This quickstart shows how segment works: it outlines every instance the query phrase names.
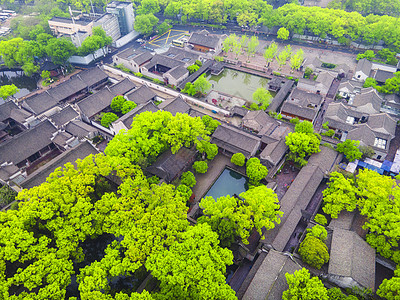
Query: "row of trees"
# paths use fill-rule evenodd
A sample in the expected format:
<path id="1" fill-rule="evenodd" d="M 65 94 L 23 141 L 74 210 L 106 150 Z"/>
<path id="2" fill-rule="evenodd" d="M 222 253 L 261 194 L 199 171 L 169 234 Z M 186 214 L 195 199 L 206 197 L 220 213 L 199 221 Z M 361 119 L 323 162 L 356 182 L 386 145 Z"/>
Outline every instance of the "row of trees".
<path id="1" fill-rule="evenodd" d="M 98 27 L 93 29 L 93 35 L 85 39 L 80 48 L 76 48 L 72 42 L 63 38 L 58 39 L 47 33 L 43 32 L 40 30 L 31 34 L 32 40 L 24 40 L 21 38 L 15 38 L 8 40 L 0 41 L 0 54 L 4 62 L 5 66 L 12 68 L 13 67 L 21 67 L 27 76 L 30 76 L 34 73 L 39 71 L 39 67 L 36 62 L 35 58 L 42 58 L 49 57 L 55 64 L 64 65 L 71 56 L 76 53 L 84 55 L 92 52 L 111 43 L 112 42 L 111 38 L 107 36 L 102 28 Z"/>
<path id="2" fill-rule="evenodd" d="M 328 188 L 323 191 L 324 199 L 323 197 L 324 204 L 323 209 L 325 213 L 330 214 L 333 218 L 337 218 L 339 213 L 343 210 L 352 211 L 358 209 L 362 215 L 366 216 L 367 220 L 363 226 L 368 232 L 366 240 L 372 247 L 376 248 L 378 253 L 387 258 L 391 259 L 399 265 L 400 263 L 400 252 L 399 248 L 400 234 L 398 230 L 400 223 L 400 189 L 395 180 L 387 176 L 380 175 L 376 172 L 364 168 L 355 178 L 346 178 L 343 174 L 336 172 L 332 173 L 328 184 Z M 397 299 L 400 295 L 400 274 L 398 269 L 395 277 L 389 280 L 384 280 L 377 293 L 379 295 L 388 299 Z"/>
<path id="3" fill-rule="evenodd" d="M 259 0 L 255 1 L 246 0 L 246 1 L 233 0 L 221 2 L 216 0 L 200 0 L 192 1 L 172 0 L 168 1 L 148 0 L 143 0 L 139 7 L 143 6 L 143 3 L 150 7 L 157 7 L 151 12 L 163 11 L 164 15 L 173 18 L 179 15 L 184 22 L 191 18 L 200 19 L 216 23 L 225 23 L 229 20 L 237 21 L 242 26 L 253 26 L 257 24 L 262 24 L 271 28 L 274 26 L 284 27 L 290 32 L 302 34 L 308 31 L 324 39 L 329 35 L 335 37 L 340 42 L 344 44 L 348 43 L 349 39 L 355 41 L 359 40 L 369 44 L 374 44 L 382 40 L 390 47 L 397 51 L 400 49 L 400 31 L 396 17 L 372 15 L 364 16 L 356 12 L 347 12 L 343 10 L 329 9 L 325 9 L 318 7 L 306 7 L 295 4 L 287 4 L 274 10 L 266 1 Z"/>
<path id="4" fill-rule="evenodd" d="M 302 49 L 298 49 L 295 54 L 292 51 L 292 49 L 290 45 L 285 46 L 285 47 L 282 51 L 278 53 L 278 45 L 274 42 L 272 42 L 266 49 L 264 53 L 264 57 L 266 61 L 267 65 L 268 65 L 272 62 L 274 58 L 276 59 L 278 63 L 280 68 L 281 68 L 288 62 L 286 61 L 290 61 L 290 65 L 293 70 L 295 70 L 299 69 L 304 59 L 304 52 Z"/>
<path id="5" fill-rule="evenodd" d="M 328 4 L 328 8 L 343 9 L 349 11 L 356 11 L 364 15 L 372 14 L 398 16 L 400 13 L 400 0 L 376 0 L 372 1 L 364 0 L 355 0 L 351 1 L 341 0 L 334 0 Z"/>
<path id="6" fill-rule="evenodd" d="M 249 38 L 246 34 L 241 37 L 236 36 L 236 34 L 230 34 L 223 42 L 223 50 L 226 54 L 231 51 L 235 52 L 236 58 L 237 59 L 240 54 L 244 51 L 246 51 L 247 55 L 247 60 L 256 53 L 257 48 L 259 44 L 259 41 L 257 36 L 253 36 Z"/>

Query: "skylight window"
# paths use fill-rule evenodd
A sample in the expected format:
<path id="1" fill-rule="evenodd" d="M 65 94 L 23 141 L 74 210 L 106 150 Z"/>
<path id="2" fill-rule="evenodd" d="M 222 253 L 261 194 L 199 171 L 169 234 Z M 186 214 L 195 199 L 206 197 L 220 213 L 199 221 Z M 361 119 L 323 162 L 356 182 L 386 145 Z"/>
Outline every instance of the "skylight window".
<path id="1" fill-rule="evenodd" d="M 374 145 L 376 147 L 382 149 L 386 149 L 387 140 L 379 138 L 375 138 Z"/>

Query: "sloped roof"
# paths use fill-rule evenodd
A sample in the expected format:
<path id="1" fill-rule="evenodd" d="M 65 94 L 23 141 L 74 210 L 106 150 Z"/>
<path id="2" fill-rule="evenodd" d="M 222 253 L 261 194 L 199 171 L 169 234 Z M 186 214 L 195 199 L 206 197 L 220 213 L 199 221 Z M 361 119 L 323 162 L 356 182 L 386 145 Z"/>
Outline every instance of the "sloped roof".
<path id="1" fill-rule="evenodd" d="M 85 84 L 90 88 L 91 86 L 95 85 L 100 82 L 104 81 L 108 79 L 108 75 L 102 70 L 98 67 L 93 67 L 95 68 L 88 69 L 81 72 L 76 75 L 74 75 L 80 77 Z"/>
<path id="2" fill-rule="evenodd" d="M 321 102 L 323 98 L 321 95 L 318 95 L 313 93 L 309 93 L 305 91 L 304 91 L 297 88 L 293 89 L 291 95 L 290 93 L 289 99 L 299 105 L 304 107 L 310 104 L 319 105 Z"/>
<path id="3" fill-rule="evenodd" d="M 337 76 L 335 73 L 332 73 L 327 71 L 324 71 L 320 72 L 317 78 L 318 83 L 319 82 L 327 88 L 329 89 L 333 81 Z"/>
<path id="4" fill-rule="evenodd" d="M 379 113 L 381 114 L 370 115 L 367 122 L 371 129 L 378 132 L 389 135 L 393 137 L 395 136 L 396 127 L 397 123 L 394 119 L 387 114 L 385 113 Z"/>
<path id="5" fill-rule="evenodd" d="M 334 150 L 326 147 L 321 147 L 321 151 L 318 153 L 311 156 L 306 166 L 302 168 L 290 186 L 288 190 L 280 201 L 280 210 L 284 212 L 283 216 L 281 218 L 281 223 L 277 224 L 275 228 L 266 232 L 266 238 L 260 242 L 267 244 L 271 244 L 278 251 L 283 251 L 293 232 L 302 217 L 301 210 L 305 209 L 318 187 L 324 177 L 325 174 L 331 170 L 336 162 L 340 159 L 342 155 Z"/>
<path id="6" fill-rule="evenodd" d="M 262 152 L 261 151 L 260 158 L 261 160 L 265 160 L 272 164 L 274 166 L 278 164 L 278 163 L 283 157 L 288 149 L 288 147 L 285 142 L 285 138 L 283 138 L 275 142 L 267 144 L 267 145 Z"/>
<path id="7" fill-rule="evenodd" d="M 95 93 L 85 98 L 79 102 L 77 104 L 81 112 L 89 118 L 91 118 L 92 117 L 106 108 L 111 105 L 112 100 L 114 96 L 106 87 L 98 92 Z"/>
<path id="8" fill-rule="evenodd" d="M 156 93 L 146 85 L 143 85 L 138 88 L 132 91 L 125 96 L 129 99 L 128 100 L 135 102 L 137 104 L 142 104 L 146 103 L 150 100 L 152 100 L 155 96 L 156 98 Z"/>
<path id="9" fill-rule="evenodd" d="M 56 86 L 49 89 L 47 91 L 51 97 L 53 97 L 55 100 L 60 101 L 64 100 L 73 95 L 86 89 L 88 85 L 79 78 L 75 76 L 77 76 L 76 74 L 69 79 L 64 82 L 61 83 Z"/>
<path id="10" fill-rule="evenodd" d="M 388 79 L 394 77 L 394 73 L 392 72 L 378 69 L 376 72 L 374 77 L 377 82 L 379 82 L 383 83 Z"/>
<path id="11" fill-rule="evenodd" d="M 167 52 L 166 52 L 161 55 L 168 57 L 170 57 L 178 61 L 185 62 L 188 64 L 193 64 L 195 60 L 199 59 L 200 55 L 198 54 L 193 53 L 180 48 L 172 47 L 170 47 Z"/>
<path id="12" fill-rule="evenodd" d="M 213 49 L 217 48 L 218 44 L 220 39 L 217 37 L 199 33 L 192 33 L 192 34 L 188 42 L 189 44 L 193 44 L 202 46 Z"/>
<path id="13" fill-rule="evenodd" d="M 109 89 L 114 96 L 120 95 L 124 95 L 136 87 L 136 85 L 131 81 L 127 78 L 126 78 L 121 81 L 109 87 Z"/>
<path id="14" fill-rule="evenodd" d="M 287 80 L 283 85 L 279 91 L 276 95 L 272 100 L 268 108 L 268 111 L 277 111 L 277 110 L 281 105 L 285 99 L 288 94 L 291 90 L 294 84 L 294 81 L 292 80 Z"/>
<path id="15" fill-rule="evenodd" d="M 281 113 L 286 113 L 294 115 L 304 119 L 311 120 L 313 120 L 317 114 L 318 111 L 316 109 L 304 107 L 297 105 L 291 102 L 285 101 L 281 109 Z"/>
<path id="16" fill-rule="evenodd" d="M 147 103 L 141 104 L 121 117 L 121 118 L 116 121 L 115 122 L 115 123 L 120 121 L 124 124 L 127 129 L 130 129 L 132 124 L 133 118 L 137 115 L 143 112 L 148 111 L 155 112 L 159 110 L 157 106 L 156 107 L 152 101 L 148 101 Z"/>
<path id="17" fill-rule="evenodd" d="M 184 64 L 185 63 L 177 60 L 176 60 L 173 58 L 158 54 L 155 54 L 152 59 L 148 63 L 143 66 L 148 70 L 157 65 L 161 65 L 171 69 Z"/>
<path id="18" fill-rule="evenodd" d="M 36 115 L 39 115 L 45 112 L 58 105 L 58 101 L 51 96 L 45 91 L 45 92 L 38 94 L 36 94 L 30 97 L 25 99 L 22 104 L 22 107 L 28 110 Z"/>
<path id="19" fill-rule="evenodd" d="M 353 80 L 346 80 L 348 81 L 340 82 L 338 90 L 340 91 L 344 89 L 350 90 L 348 91 L 350 92 L 354 92 L 355 89 L 361 89 L 363 85 L 361 82 Z"/>
<path id="20" fill-rule="evenodd" d="M 171 112 L 172 115 L 175 116 L 177 112 L 182 113 L 189 113 L 190 107 L 183 99 L 181 96 L 179 96 L 175 98 L 174 99 L 165 101 L 159 104 L 158 107 L 159 109 Z"/>
<path id="21" fill-rule="evenodd" d="M 28 118 L 33 115 L 24 109 L 20 109 L 13 101 L 9 101 L 0 105 L 0 122 L 2 122 L 9 118 L 13 119 L 18 122 L 22 123 Z"/>
<path id="22" fill-rule="evenodd" d="M 53 133 L 57 132 L 57 129 L 52 125 L 50 121 L 46 120 L 37 125 L 36 127 L 27 130 L 0 144 L 0 163 L 5 162 L 11 162 L 15 165 L 23 161 L 40 150 L 52 143 L 51 138 L 53 137 Z"/>
<path id="23" fill-rule="evenodd" d="M 364 73 L 365 75 L 369 76 L 370 73 L 372 68 L 372 63 L 368 60 L 364 58 L 358 61 L 355 72 L 359 72 L 360 71 Z"/>
<path id="24" fill-rule="evenodd" d="M 260 138 L 239 129 L 235 127 L 226 125 L 227 124 L 221 124 L 217 128 L 212 135 L 211 142 L 217 144 L 218 147 L 222 148 L 234 153 L 238 152 L 242 152 L 247 158 L 253 153 L 257 151 L 260 145 Z"/>
<path id="25" fill-rule="evenodd" d="M 70 122 L 66 125 L 65 130 L 74 136 L 78 137 L 79 138 L 83 138 L 87 137 L 91 133 L 96 133 L 100 130 L 86 123 L 79 120 L 75 120 Z"/>
<path id="26" fill-rule="evenodd" d="M 383 100 L 377 93 L 375 89 L 370 89 L 372 90 L 363 90 L 362 93 L 356 95 L 352 104 L 355 108 L 358 111 L 370 114 L 379 113 Z"/>
<path id="27" fill-rule="evenodd" d="M 349 131 L 354 128 L 354 125 L 346 122 L 348 116 L 360 118 L 364 115 L 362 113 L 351 109 L 342 103 L 330 103 L 327 108 L 325 113 L 323 123 L 329 121 L 329 127 L 346 131 Z"/>
<path id="28" fill-rule="evenodd" d="M 243 122 L 243 126 L 251 129 L 257 132 L 259 132 L 265 127 L 269 127 L 274 124 L 277 124 L 277 121 L 262 110 L 257 110 L 259 111 L 250 111 L 243 117 L 242 122 Z"/>
<path id="29" fill-rule="evenodd" d="M 329 274 L 353 278 L 356 282 L 365 287 L 374 290 L 375 286 L 375 250 L 362 239 L 357 233 L 351 231 L 335 228 L 334 227 L 332 239 L 328 272 Z"/>
<path id="30" fill-rule="evenodd" d="M 51 116 L 50 118 L 54 123 L 57 126 L 62 126 L 64 125 L 78 116 L 78 113 L 71 107 L 73 106 L 67 106 L 67 107 L 63 109 L 59 112 Z"/>
<path id="31" fill-rule="evenodd" d="M 180 79 L 182 76 L 190 74 L 189 73 L 189 71 L 183 66 L 178 66 L 168 71 L 167 73 L 175 79 Z"/>
<path id="32" fill-rule="evenodd" d="M 172 154 L 171 150 L 166 151 L 157 158 L 156 162 L 146 169 L 150 172 L 150 173 L 159 177 L 163 179 L 169 183 L 177 177 L 187 165 L 190 160 L 191 162 L 196 154 L 196 149 L 190 149 L 183 147 L 175 154 Z"/>
<path id="33" fill-rule="evenodd" d="M 20 185 L 24 188 L 31 188 L 39 185 L 46 181 L 46 179 L 56 168 L 60 167 L 64 167 L 65 164 L 70 162 L 76 165 L 76 159 L 83 159 L 87 156 L 91 154 L 95 154 L 99 153 L 97 149 L 92 146 L 88 141 L 86 141 L 79 144 L 75 147 L 64 152 L 28 176 Z"/>
<path id="34" fill-rule="evenodd" d="M 374 131 L 368 124 L 367 125 L 366 123 L 355 126 L 355 128 L 348 132 L 347 139 L 355 140 L 359 140 L 363 145 L 374 147 L 375 142 L 375 138 L 380 138 L 385 139 L 387 140 L 386 147 L 385 149 L 379 148 L 382 152 L 383 151 L 387 152 L 389 148 L 390 142 L 390 141 L 393 137 L 378 131 Z"/>
<path id="35" fill-rule="evenodd" d="M 270 250 L 262 262 L 246 291 L 242 299 L 245 300 L 281 300 L 283 292 L 289 288 L 285 275 L 287 273 L 293 274 L 296 270 L 300 270 L 302 267 L 288 256 L 274 250 Z"/>
<path id="36" fill-rule="evenodd" d="M 243 118 L 249 111 L 248 109 L 238 106 L 234 106 L 231 110 L 232 115 L 237 115 Z"/>
<path id="37" fill-rule="evenodd" d="M 152 59 L 153 55 L 150 52 L 146 51 L 141 51 L 136 49 L 130 48 L 128 48 L 123 51 L 115 55 L 118 57 L 129 61 L 133 61 L 139 65 L 139 66 L 148 61 Z"/>

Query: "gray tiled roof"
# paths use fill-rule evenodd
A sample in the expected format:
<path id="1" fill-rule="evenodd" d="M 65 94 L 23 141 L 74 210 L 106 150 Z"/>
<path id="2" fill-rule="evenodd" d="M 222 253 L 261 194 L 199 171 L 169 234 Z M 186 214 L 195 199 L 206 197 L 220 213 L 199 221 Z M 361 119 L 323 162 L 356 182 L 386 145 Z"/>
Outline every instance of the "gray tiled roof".
<path id="1" fill-rule="evenodd" d="M 354 125 L 346 122 L 347 117 L 349 116 L 357 118 L 361 118 L 364 114 L 360 112 L 353 110 L 346 106 L 342 103 L 330 103 L 325 113 L 323 122 L 329 122 L 328 126 L 337 129 L 345 131 L 349 131 L 354 128 Z"/>
<path id="2" fill-rule="evenodd" d="M 39 185 L 46 181 L 46 179 L 56 168 L 60 167 L 64 167 L 65 164 L 70 162 L 76 165 L 75 163 L 77 159 L 83 159 L 87 156 L 91 154 L 95 154 L 100 153 L 87 141 L 86 141 L 79 144 L 75 147 L 64 152 L 28 176 L 20 185 L 24 188 L 31 188 Z"/>
<path id="3" fill-rule="evenodd" d="M 370 73 L 372 68 L 372 63 L 368 60 L 364 58 L 358 61 L 355 72 L 362 71 L 365 75 L 369 76 Z"/>
<path id="4" fill-rule="evenodd" d="M 119 120 L 118 120 L 114 122 L 122 121 L 126 128 L 130 129 L 132 124 L 133 118 L 137 115 L 143 112 L 148 111 L 155 112 L 159 110 L 157 106 L 156 107 L 152 101 L 148 101 L 148 102 L 143 104 L 139 104 L 137 107 L 121 117 Z"/>
<path id="5" fill-rule="evenodd" d="M 381 70 L 378 69 L 376 72 L 374 77 L 377 82 L 383 83 L 388 79 L 394 77 L 394 73 L 389 71 Z"/>
<path id="6" fill-rule="evenodd" d="M 272 100 L 271 103 L 268 108 L 268 111 L 277 111 L 285 99 L 288 94 L 291 90 L 294 84 L 294 81 L 292 80 L 287 80 L 283 85 L 279 91 L 276 95 Z"/>
<path id="7" fill-rule="evenodd" d="M 131 81 L 127 78 L 126 78 L 121 81 L 109 87 L 109 88 L 111 92 L 115 96 L 120 95 L 124 95 L 136 87 L 136 85 Z"/>
<path id="8" fill-rule="evenodd" d="M 315 109 L 304 107 L 294 104 L 291 102 L 285 101 L 281 109 L 281 113 L 285 113 L 300 117 L 301 118 L 309 120 L 313 120 L 317 114 L 318 111 Z"/>
<path id="9" fill-rule="evenodd" d="M 339 91 L 345 88 L 346 88 L 350 91 L 348 92 L 354 92 L 355 89 L 361 89 L 363 85 L 361 82 L 353 80 L 346 80 L 348 81 L 341 82 L 338 89 Z"/>
<path id="10" fill-rule="evenodd" d="M 139 65 L 139 66 L 148 61 L 152 59 L 153 55 L 149 52 L 147 51 L 143 51 L 131 48 L 128 48 L 123 51 L 118 53 L 116 56 L 122 59 L 129 61 L 133 61 Z"/>
<path id="11" fill-rule="evenodd" d="M 281 300 L 283 292 L 288 289 L 288 286 L 285 275 L 286 273 L 293 274 L 296 270 L 300 270 L 302 267 L 288 256 L 274 250 L 270 250 L 260 266 L 245 293 L 242 299 L 245 300 Z"/>
<path id="12" fill-rule="evenodd" d="M 156 97 L 156 93 L 151 89 L 145 85 L 143 85 L 138 88 L 132 91 L 125 96 L 129 99 L 128 100 L 135 102 L 137 104 L 143 104 Z"/>
<path id="13" fill-rule="evenodd" d="M 260 132 L 264 127 L 268 126 L 268 127 L 272 125 L 273 124 L 277 124 L 277 121 L 262 110 L 257 110 L 259 111 L 250 111 L 244 116 L 242 120 L 243 124 L 244 127 L 249 128 L 257 132 Z"/>
<path id="14" fill-rule="evenodd" d="M 25 109 L 21 109 L 13 102 L 11 100 L 0 105 L 0 122 L 2 122 L 9 118 L 10 118 L 20 123 L 23 123 L 27 118 L 31 116 L 31 113 L 27 112 Z"/>
<path id="15" fill-rule="evenodd" d="M 227 124 L 220 124 L 212 135 L 211 142 L 215 144 L 219 147 L 233 153 L 239 152 L 243 153 L 247 157 L 253 156 L 258 149 L 260 145 L 260 138 L 251 134 L 241 130 L 235 127 L 226 125 Z"/>
<path id="16" fill-rule="evenodd" d="M 74 76 L 79 76 L 82 80 L 89 88 L 99 83 L 107 80 L 108 79 L 108 75 L 102 70 L 98 67 L 94 67 L 81 72 Z"/>
<path id="17" fill-rule="evenodd" d="M 358 111 L 370 114 L 379 113 L 383 100 L 377 93 L 375 89 L 371 88 L 373 89 L 364 89 L 361 93 L 356 95 L 352 104 Z"/>
<path id="18" fill-rule="evenodd" d="M 196 33 L 192 33 L 192 34 L 188 42 L 190 44 L 194 44 L 202 46 L 213 49 L 217 48 L 219 42 L 219 38 L 217 37 L 212 36 L 203 34 Z"/>
<path id="19" fill-rule="evenodd" d="M 78 116 L 78 113 L 71 107 L 73 106 L 67 106 L 67 107 L 63 109 L 59 112 L 51 116 L 50 118 L 54 123 L 57 126 L 62 126 L 64 125 Z"/>
<path id="20" fill-rule="evenodd" d="M 163 55 L 157 54 L 153 56 L 153 57 L 150 61 L 150 62 L 144 65 L 144 69 L 145 68 L 148 70 L 155 66 L 156 65 L 161 65 L 171 69 L 175 67 L 183 65 L 184 63 L 173 58 L 167 57 Z"/>
<path id="21" fill-rule="evenodd" d="M 169 75 L 176 79 L 180 79 L 182 76 L 190 74 L 189 73 L 189 71 L 183 66 L 179 66 L 174 68 L 169 71 L 168 72 Z"/>
<path id="22" fill-rule="evenodd" d="M 333 231 L 328 272 L 330 274 L 346 277 L 350 277 L 362 286 L 374 290 L 375 286 L 375 250 L 369 245 L 356 233 L 351 231 L 335 228 Z"/>
<path id="23" fill-rule="evenodd" d="M 53 133 L 57 132 L 57 129 L 52 125 L 50 121 L 45 120 L 33 128 L 23 132 L 1 144 L 0 145 L 0 163 L 5 162 L 11 162 L 16 165 L 29 157 L 45 147 L 51 144 L 51 138 L 53 137 Z"/>
<path id="24" fill-rule="evenodd" d="M 36 115 L 39 115 L 58 105 L 58 101 L 51 96 L 45 91 L 45 92 L 31 96 L 31 97 L 25 99 L 22 104 L 22 107 L 28 110 Z"/>
<path id="25" fill-rule="evenodd" d="M 393 137 L 395 136 L 397 122 L 391 117 L 388 114 L 384 113 L 379 113 L 381 114 L 370 115 L 367 122 L 371 129 L 378 132 L 389 135 Z"/>
<path id="26" fill-rule="evenodd" d="M 237 115 L 243 118 L 249 111 L 248 109 L 238 106 L 234 106 L 232 110 L 231 111 L 232 115 Z"/>
<path id="27" fill-rule="evenodd" d="M 159 109 L 171 112 L 171 114 L 175 116 L 177 112 L 182 113 L 189 113 L 190 107 L 183 99 L 181 96 L 179 96 L 175 98 L 174 99 L 165 101 L 159 104 L 158 107 Z"/>
<path id="28" fill-rule="evenodd" d="M 87 88 L 87 84 L 75 75 L 76 76 L 73 76 L 69 79 L 59 84 L 55 87 L 51 88 L 47 91 L 55 100 L 60 101 L 61 101 L 68 98 L 75 94 L 84 90 Z"/>
<path id="29" fill-rule="evenodd" d="M 66 125 L 65 130 L 74 136 L 78 137 L 79 138 L 83 138 L 88 137 L 91 133 L 95 134 L 99 131 L 98 129 L 86 123 L 79 120 L 75 120 L 70 122 Z"/>
<path id="30" fill-rule="evenodd" d="M 106 108 L 111 105 L 112 100 L 114 96 L 106 87 L 98 92 L 93 94 L 89 96 L 77 103 L 77 105 L 82 113 L 89 118 L 91 118 L 92 117 Z"/>

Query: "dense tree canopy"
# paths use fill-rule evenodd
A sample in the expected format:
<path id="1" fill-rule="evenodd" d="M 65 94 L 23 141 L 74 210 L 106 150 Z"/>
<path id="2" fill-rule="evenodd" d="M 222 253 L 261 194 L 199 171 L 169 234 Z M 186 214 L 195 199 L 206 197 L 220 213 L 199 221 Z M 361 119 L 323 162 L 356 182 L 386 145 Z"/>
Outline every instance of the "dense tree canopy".
<path id="1" fill-rule="evenodd" d="M 0 289 L 3 297 L 13 299 L 64 299 L 72 277 L 75 276 L 81 299 L 165 299 L 178 298 L 203 299 L 213 296 L 217 299 L 233 299 L 236 295 L 225 282 L 225 266 L 232 264 L 232 252 L 219 247 L 217 236 L 207 224 L 190 227 L 187 218 L 187 194 L 171 185 L 157 184 L 151 177 L 148 181 L 142 171 L 135 163 L 145 154 L 156 155 L 170 147 L 175 152 L 184 145 L 190 146 L 200 137 L 208 139 L 204 124 L 200 118 L 187 119 L 184 115 L 173 116 L 169 113 L 162 112 L 158 114 L 147 114 L 134 120 L 133 130 L 125 133 L 129 138 L 117 140 L 115 146 L 125 148 L 120 152 L 116 152 L 111 143 L 108 157 L 100 154 L 77 161 L 76 168 L 70 163 L 52 173 L 42 185 L 18 193 L 19 209 L 0 213 Z M 130 293 L 128 289 L 115 287 L 115 280 L 128 280 L 129 285 L 135 284 L 138 275 L 149 270 L 156 279 L 157 289 L 150 295 L 146 290 L 142 294 Z M 105 246 L 104 254 L 96 260 L 85 257 L 85 241 L 100 239 L 106 235 L 112 238 Z M 105 178 L 115 178 L 119 186 Z M 171 137 L 174 133 L 180 132 L 179 136 Z M 137 149 L 141 153 L 133 156 Z M 194 251 L 186 251 L 189 246 Z"/>
<path id="2" fill-rule="evenodd" d="M 343 153 L 350 162 L 352 162 L 362 157 L 362 153 L 358 148 L 360 143 L 359 141 L 347 140 L 337 145 L 337 151 Z"/>
<path id="3" fill-rule="evenodd" d="M 289 286 L 289 289 L 283 292 L 282 299 L 285 300 L 329 300 L 327 290 L 321 281 L 318 277 L 311 277 L 309 271 L 304 268 L 293 273 L 295 274 L 286 274 L 286 279 Z"/>
<path id="4" fill-rule="evenodd" d="M 215 200 L 211 197 L 207 197 L 201 200 L 200 205 L 206 217 L 203 217 L 202 222 L 206 222 L 210 224 L 213 230 L 219 234 L 221 243 L 228 245 L 233 241 L 235 237 L 240 237 L 243 243 L 248 244 L 247 239 L 250 235 L 251 230 L 254 228 L 262 235 L 261 228 L 268 230 L 275 227 L 275 223 L 279 224 L 282 213 L 279 209 L 278 199 L 276 193 L 262 185 L 253 188 L 239 195 L 242 199 L 229 196 L 221 197 Z"/>

